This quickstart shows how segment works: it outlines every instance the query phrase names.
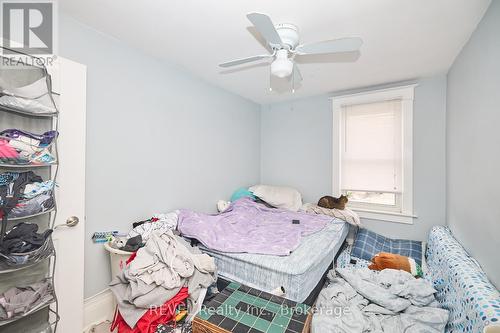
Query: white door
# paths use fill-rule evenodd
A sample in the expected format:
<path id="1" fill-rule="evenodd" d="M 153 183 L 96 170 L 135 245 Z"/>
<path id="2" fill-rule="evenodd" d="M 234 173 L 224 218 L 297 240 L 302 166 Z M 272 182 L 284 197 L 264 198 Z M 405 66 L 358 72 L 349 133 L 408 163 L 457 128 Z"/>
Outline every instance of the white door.
<path id="1" fill-rule="evenodd" d="M 58 301 L 58 311 L 60 318 L 57 328 L 57 333 L 80 333 L 83 329 L 84 272 L 85 184 L 85 152 L 86 96 L 86 66 L 59 57 L 57 63 L 52 67 L 48 69 L 53 78 L 53 90 L 59 94 L 58 101 L 60 114 L 59 119 L 59 132 L 58 145 L 59 165 L 57 179 L 58 186 L 56 190 L 57 214 L 55 224 L 59 226 L 53 231 L 53 238 L 56 251 L 55 282 L 55 288 Z M 73 226 L 66 226 L 67 220 L 73 221 L 78 220 L 77 224 Z"/>

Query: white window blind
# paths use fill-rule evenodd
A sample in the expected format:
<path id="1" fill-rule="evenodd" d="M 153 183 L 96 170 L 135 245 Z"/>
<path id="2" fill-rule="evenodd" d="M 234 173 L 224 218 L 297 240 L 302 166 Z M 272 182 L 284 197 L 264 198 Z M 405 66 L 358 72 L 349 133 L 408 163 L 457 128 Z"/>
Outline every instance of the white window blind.
<path id="1" fill-rule="evenodd" d="M 343 120 L 342 128 L 341 163 L 341 191 L 356 191 L 402 193 L 402 99 L 391 100 L 371 103 L 342 106 Z"/>

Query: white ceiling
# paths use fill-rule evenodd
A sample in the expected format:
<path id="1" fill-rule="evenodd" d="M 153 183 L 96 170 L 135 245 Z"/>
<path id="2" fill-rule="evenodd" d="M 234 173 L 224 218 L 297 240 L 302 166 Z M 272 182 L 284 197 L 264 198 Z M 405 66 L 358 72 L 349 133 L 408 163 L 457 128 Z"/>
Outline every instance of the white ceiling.
<path id="1" fill-rule="evenodd" d="M 433 75 L 446 72 L 482 17 L 491 0 L 139 0 L 59 0 L 60 8 L 81 22 L 154 56 L 178 64 L 203 79 L 258 103 L 266 103 L 342 90 Z M 219 69 L 218 63 L 237 58 L 266 53 L 266 49 L 252 33 L 251 25 L 245 16 L 248 12 L 259 12 L 269 14 L 275 23 L 291 22 L 299 27 L 302 42 L 311 42 L 348 36 L 361 36 L 364 41 L 359 58 L 356 62 L 347 62 L 353 55 L 317 57 L 309 59 L 314 62 L 299 64 L 304 80 L 297 92 L 269 92 L 269 66 L 252 65 L 243 70 L 231 71 Z"/>

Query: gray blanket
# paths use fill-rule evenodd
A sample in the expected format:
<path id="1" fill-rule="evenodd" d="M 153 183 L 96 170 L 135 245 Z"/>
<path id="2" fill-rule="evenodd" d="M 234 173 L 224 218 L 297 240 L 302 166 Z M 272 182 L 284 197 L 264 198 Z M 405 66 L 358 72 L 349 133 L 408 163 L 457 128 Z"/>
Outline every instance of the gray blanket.
<path id="1" fill-rule="evenodd" d="M 362 333 L 366 332 L 381 333 L 399 333 L 403 332 L 414 333 L 431 333 L 444 332 L 445 326 L 448 320 L 448 311 L 440 308 L 434 297 L 435 291 L 427 280 L 421 279 L 416 279 L 410 274 L 404 271 L 386 269 L 380 272 L 367 269 L 360 269 L 338 268 L 337 272 L 340 277 L 335 276 L 334 270 L 329 273 L 330 284 L 322 290 L 318 298 L 316 311 L 313 317 L 312 326 L 312 333 Z"/>
<path id="2" fill-rule="evenodd" d="M 157 231 L 153 232 L 143 248 L 139 249 L 134 260 L 122 270 L 121 274 L 114 278 L 110 283 L 110 289 L 114 293 L 120 313 L 130 328 L 134 328 L 142 316 L 152 307 L 160 306 L 176 295 L 183 286 L 188 287 L 189 295 L 188 305 L 190 310 L 197 306 L 197 300 L 202 289 L 207 288 L 216 281 L 215 275 L 216 267 L 213 259 L 196 248 L 192 247 L 180 237 L 174 235 L 170 229 L 165 232 Z"/>

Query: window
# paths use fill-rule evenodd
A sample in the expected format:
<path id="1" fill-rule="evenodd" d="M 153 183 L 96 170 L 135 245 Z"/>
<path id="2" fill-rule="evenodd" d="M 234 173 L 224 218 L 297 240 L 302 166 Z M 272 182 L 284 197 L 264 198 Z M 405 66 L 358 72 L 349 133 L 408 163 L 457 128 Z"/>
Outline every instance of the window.
<path id="1" fill-rule="evenodd" d="M 334 97 L 333 101 L 334 121 L 334 161 L 333 192 L 337 195 L 344 194 L 349 197 L 349 207 L 357 211 L 363 217 L 407 223 L 412 223 L 413 212 L 412 197 L 412 130 L 413 86 L 407 86 L 364 93 Z"/>

